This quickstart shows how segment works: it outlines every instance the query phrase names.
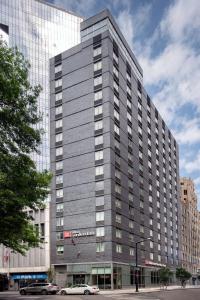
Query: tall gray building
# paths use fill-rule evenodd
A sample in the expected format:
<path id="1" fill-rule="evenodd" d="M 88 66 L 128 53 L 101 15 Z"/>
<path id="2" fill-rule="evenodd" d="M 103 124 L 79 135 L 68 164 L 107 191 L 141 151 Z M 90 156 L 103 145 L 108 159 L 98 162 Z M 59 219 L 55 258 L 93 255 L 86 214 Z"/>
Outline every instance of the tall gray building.
<path id="1" fill-rule="evenodd" d="M 43 88 L 38 101 L 38 109 L 43 115 L 43 119 L 40 125 L 45 131 L 40 148 L 40 154 L 32 154 L 39 170 L 49 169 L 49 156 L 50 158 L 49 146 L 49 58 L 79 43 L 80 41 L 80 26 L 81 18 L 71 13 L 48 4 L 44 1 L 34 0 L 0 0 L 0 36 L 7 41 L 10 47 L 18 46 L 18 48 L 30 62 L 31 66 L 29 79 L 32 85 L 40 84 Z M 42 248 L 33 249 L 24 257 L 20 255 L 15 255 L 8 249 L 0 248 L 0 272 L 9 273 L 14 284 L 20 281 L 22 285 L 24 280 L 29 280 L 36 279 L 38 280 L 46 278 L 46 273 L 50 265 L 49 256 L 49 204 L 47 200 L 46 209 L 28 212 L 35 218 L 35 223 L 40 229 L 41 235 L 45 242 Z"/>
<path id="2" fill-rule="evenodd" d="M 136 242 L 151 238 L 139 244 L 139 282 L 141 286 L 158 283 L 158 268 L 168 265 L 172 270 L 179 264 L 179 199 L 178 183 L 179 177 L 178 154 L 178 146 L 174 138 L 144 89 L 142 70 L 111 14 L 106 10 L 81 23 L 81 43 L 53 58 L 50 65 L 51 113 L 51 168 L 54 175 L 52 186 L 51 219 L 51 262 L 55 269 L 57 282 L 62 285 L 69 283 L 83 283 L 96 284 L 102 288 L 120 288 L 134 284 L 135 248 Z"/>

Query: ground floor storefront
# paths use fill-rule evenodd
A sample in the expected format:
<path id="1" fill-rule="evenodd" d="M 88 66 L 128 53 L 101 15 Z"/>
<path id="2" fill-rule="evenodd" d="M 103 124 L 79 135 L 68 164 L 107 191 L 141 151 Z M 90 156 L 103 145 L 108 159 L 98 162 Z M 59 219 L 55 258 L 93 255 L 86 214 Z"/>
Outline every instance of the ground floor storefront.
<path id="1" fill-rule="evenodd" d="M 80 264 L 54 265 L 55 273 L 55 280 L 58 285 L 63 287 L 78 284 L 82 284 L 97 285 L 101 289 L 118 289 L 127 288 L 135 285 L 135 269 L 134 265 L 123 264 L 119 263 L 105 263 L 101 262 L 103 263 Z M 138 277 L 139 287 L 146 287 L 159 285 L 159 271 L 160 267 L 156 266 L 140 266 L 137 273 Z"/>
<path id="2" fill-rule="evenodd" d="M 36 273 L 11 273 L 9 277 L 9 289 L 12 290 L 18 290 L 22 287 L 27 286 L 32 283 L 36 283 L 45 282 L 47 281 L 48 277 L 47 273 L 43 272 L 38 272 Z"/>

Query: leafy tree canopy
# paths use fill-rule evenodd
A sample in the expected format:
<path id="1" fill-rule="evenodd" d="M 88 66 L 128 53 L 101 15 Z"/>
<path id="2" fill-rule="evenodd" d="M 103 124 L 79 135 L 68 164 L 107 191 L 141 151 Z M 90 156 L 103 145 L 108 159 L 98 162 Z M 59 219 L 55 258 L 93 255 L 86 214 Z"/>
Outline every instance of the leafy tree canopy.
<path id="1" fill-rule="evenodd" d="M 172 276 L 173 276 L 173 272 L 168 268 L 166 267 L 164 267 L 160 269 L 159 272 L 160 282 L 164 284 L 167 284 Z"/>
<path id="2" fill-rule="evenodd" d="M 41 116 L 38 112 L 37 107 L 37 99 L 41 90 L 40 86 L 32 87 L 28 79 L 29 70 L 30 66 L 23 56 L 17 49 L 9 48 L 5 43 L 0 40 L 0 243 L 10 248 L 14 251 L 24 254 L 31 247 L 39 246 L 40 242 L 39 236 L 37 231 L 31 223 L 31 218 L 27 212 L 27 208 L 36 209 L 40 208 L 48 194 L 48 187 L 52 176 L 47 171 L 41 172 L 37 171 L 35 163 L 31 158 L 30 154 L 34 152 L 38 152 L 38 147 L 41 141 L 42 130 L 36 128 L 41 120 Z"/>
<path id="3" fill-rule="evenodd" d="M 176 271 L 176 277 L 181 281 L 185 281 L 190 279 L 192 275 L 192 274 L 188 272 L 188 271 L 183 268 L 177 268 Z"/>

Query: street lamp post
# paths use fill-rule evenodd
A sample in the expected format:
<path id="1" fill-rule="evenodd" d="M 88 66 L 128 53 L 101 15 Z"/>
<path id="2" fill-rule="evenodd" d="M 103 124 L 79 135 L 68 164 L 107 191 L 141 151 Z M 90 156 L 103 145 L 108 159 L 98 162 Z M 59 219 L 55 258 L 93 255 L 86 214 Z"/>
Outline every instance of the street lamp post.
<path id="1" fill-rule="evenodd" d="M 151 240 L 151 238 L 148 238 L 141 240 L 137 242 L 136 243 L 136 254 L 135 252 L 136 256 L 136 263 L 135 278 L 135 284 L 136 290 L 134 291 L 139 292 L 139 283 L 138 279 L 139 275 L 138 268 L 138 244 L 139 244 L 145 241 L 150 240 Z"/>

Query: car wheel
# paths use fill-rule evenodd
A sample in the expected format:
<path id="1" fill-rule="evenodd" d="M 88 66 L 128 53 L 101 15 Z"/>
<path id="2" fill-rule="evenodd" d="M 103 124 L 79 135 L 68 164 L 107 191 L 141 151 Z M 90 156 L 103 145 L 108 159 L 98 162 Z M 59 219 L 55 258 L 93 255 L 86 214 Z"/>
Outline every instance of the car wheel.
<path id="1" fill-rule="evenodd" d="M 47 295 L 49 293 L 45 290 L 42 290 L 41 294 L 43 295 Z"/>
<path id="2" fill-rule="evenodd" d="M 89 290 L 85 290 L 84 293 L 86 295 L 90 295 L 90 291 Z"/>
<path id="3" fill-rule="evenodd" d="M 21 290 L 20 293 L 22 295 L 26 295 L 26 291 L 25 290 Z"/>
<path id="4" fill-rule="evenodd" d="M 61 291 L 61 295 L 67 295 L 66 291 L 62 290 L 64 291 Z"/>

